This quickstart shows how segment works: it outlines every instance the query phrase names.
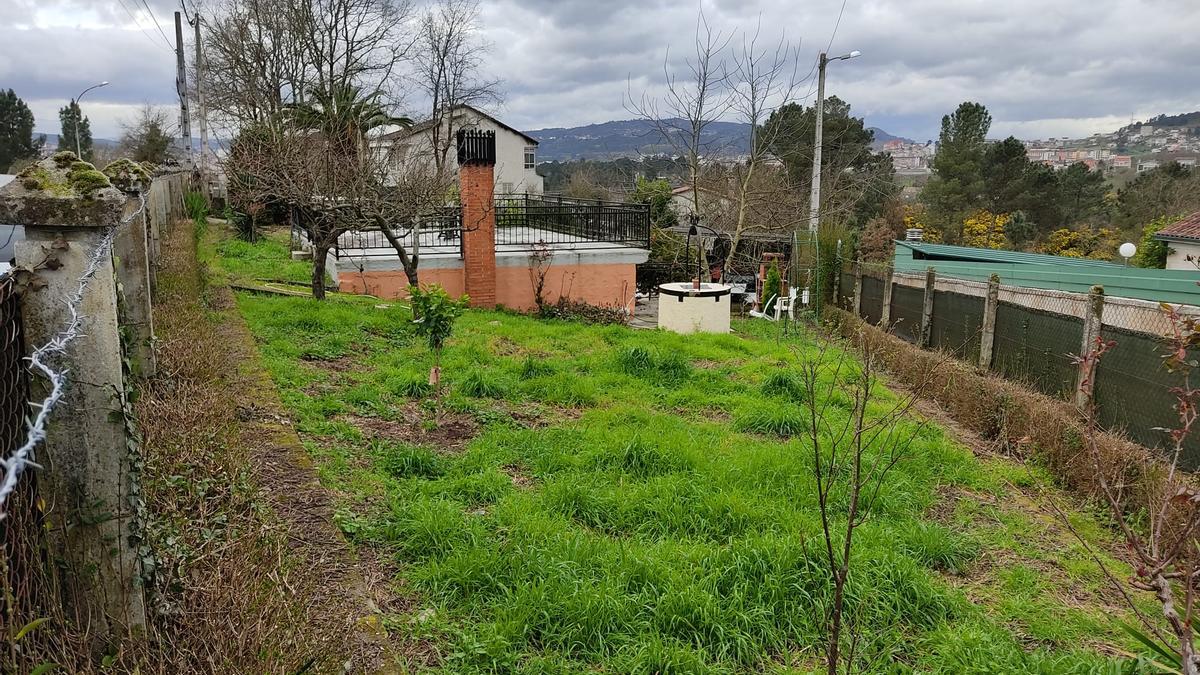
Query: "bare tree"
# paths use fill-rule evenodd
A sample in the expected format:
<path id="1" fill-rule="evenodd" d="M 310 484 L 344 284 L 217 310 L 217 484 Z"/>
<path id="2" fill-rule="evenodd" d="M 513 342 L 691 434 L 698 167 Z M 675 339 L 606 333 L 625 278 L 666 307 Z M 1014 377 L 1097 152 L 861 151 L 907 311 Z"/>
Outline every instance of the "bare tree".
<path id="1" fill-rule="evenodd" d="M 1195 645 L 1196 594 L 1200 589 L 1200 546 L 1196 540 L 1200 525 L 1200 490 L 1194 477 L 1185 473 L 1180 466 L 1185 444 L 1200 418 L 1200 390 L 1191 383 L 1196 348 L 1200 347 L 1200 325 L 1195 318 L 1182 316 L 1173 306 L 1163 306 L 1171 325 L 1164 362 L 1169 371 L 1179 374 L 1182 382 L 1171 390 L 1176 402 L 1177 425 L 1167 431 L 1169 443 L 1165 459 L 1107 452 L 1101 443 L 1094 398 L 1094 374 L 1080 383 L 1085 399 L 1085 454 L 1102 500 L 1133 559 L 1134 575 L 1123 583 L 1081 535 L 1060 508 L 1051 503 L 1064 526 L 1072 532 L 1111 581 L 1146 633 L 1129 626 L 1130 632 L 1152 650 L 1174 670 L 1189 675 L 1200 673 L 1200 658 Z M 1097 337 L 1093 346 L 1077 361 L 1087 372 L 1095 374 L 1098 363 L 1116 343 Z M 1161 608 L 1160 621 L 1148 616 L 1129 593 L 1136 590 L 1153 596 Z"/>
<path id="2" fill-rule="evenodd" d="M 446 175 L 453 145 L 460 125 L 459 108 L 464 105 L 485 106 L 499 102 L 499 81 L 483 76 L 481 72 L 489 46 L 479 37 L 478 4 L 473 0 L 438 0 L 420 18 L 410 78 L 416 89 L 426 97 L 429 107 L 429 148 L 421 148 L 428 152 L 438 175 Z"/>
<path id="3" fill-rule="evenodd" d="M 686 159 L 689 185 L 692 189 L 694 212 L 703 218 L 704 214 L 700 192 L 703 163 L 713 149 L 705 137 L 705 130 L 729 110 L 732 101 L 726 87 L 728 69 L 721 55 L 731 39 L 709 24 L 701 11 L 697 18 L 694 39 L 694 54 L 686 58 L 678 73 L 671 65 L 669 48 L 663 63 L 666 91 L 660 99 L 644 92 L 636 99 L 627 91 L 625 106 L 630 113 L 650 124 L 658 136 L 674 150 L 675 154 Z"/>
<path id="4" fill-rule="evenodd" d="M 764 195 L 755 194 L 756 180 L 769 156 L 768 150 L 774 141 L 773 135 L 779 133 L 780 127 L 762 128 L 772 109 L 791 101 L 797 86 L 798 52 L 785 39 L 780 39 L 773 49 L 759 47 L 759 28 L 754 33 L 743 35 L 741 47 L 733 52 L 733 65 L 727 83 L 730 94 L 730 106 L 741 121 L 749 125 L 751 135 L 749 153 L 745 163 L 737 166 L 734 175 L 736 213 L 730 233 L 731 243 L 722 269 L 731 269 L 754 202 Z M 764 196 L 769 200 L 778 197 L 778 190 Z M 760 138 L 760 134 L 767 134 L 767 138 Z"/>
<path id="5" fill-rule="evenodd" d="M 410 58 L 414 40 L 409 27 L 413 9 L 406 0 L 314 0 L 305 3 L 286 0 L 220 0 L 202 18 L 205 59 L 202 82 L 208 107 L 223 124 L 234 131 L 247 124 L 274 124 L 286 106 L 310 101 L 317 92 L 333 92 L 352 86 L 374 91 L 389 91 L 404 63 Z"/>
<path id="6" fill-rule="evenodd" d="M 287 0 L 222 0 L 201 17 L 206 67 L 193 75 L 193 81 L 203 88 L 205 100 L 209 110 L 220 124 L 232 130 L 246 124 L 268 124 L 277 119 L 285 105 L 297 102 L 297 95 L 305 88 L 307 68 L 300 33 L 302 27 L 293 22 L 291 3 Z"/>
<path id="7" fill-rule="evenodd" d="M 827 341 L 820 341 L 817 354 L 800 360 L 800 389 L 807 405 L 806 444 L 811 452 L 811 470 L 814 477 L 822 532 L 822 556 L 832 584 L 832 598 L 826 609 L 826 664 L 829 675 L 854 669 L 863 637 L 852 625 L 847 631 L 847 615 L 859 608 L 847 607 L 847 589 L 854 567 L 853 556 L 856 530 L 873 516 L 890 472 L 909 456 L 910 445 L 926 422 L 918 419 L 903 423 L 940 368 L 935 365 L 919 384 L 886 401 L 878 396 L 881 347 L 870 340 L 859 340 L 861 361 L 856 365 L 848 350 Z M 834 410 L 840 404 L 848 410 Z"/>
<path id="8" fill-rule="evenodd" d="M 293 31 L 302 41 L 306 69 L 311 86 L 320 91 L 334 91 L 349 86 L 386 92 L 394 76 L 411 55 L 414 40 L 408 30 L 408 23 L 412 15 L 412 5 L 406 0 L 310 0 L 306 2 L 291 2 L 288 15 Z M 302 102 L 306 97 L 306 92 L 301 90 L 297 98 Z"/>
<path id="9" fill-rule="evenodd" d="M 321 98 L 321 104 L 290 110 L 279 124 L 259 126 L 240 135 L 231 148 L 227 162 L 230 196 L 243 203 L 270 202 L 286 205 L 292 211 L 294 224 L 304 231 L 313 249 L 312 291 L 315 298 L 323 300 L 326 261 L 330 251 L 347 232 L 368 229 L 382 231 L 396 249 L 408 275 L 415 283 L 418 254 L 409 255 L 406 236 L 421 226 L 422 216 L 444 201 L 446 190 L 430 169 L 416 165 L 403 172 L 401 183 L 388 178 L 395 165 L 388 152 L 369 148 L 364 137 L 371 127 L 391 120 L 370 97 L 360 97 L 352 89 L 342 93 L 357 103 Z"/>
<path id="10" fill-rule="evenodd" d="M 171 157 L 171 148 L 174 141 L 174 127 L 166 110 L 146 103 L 139 108 L 135 116 L 122 122 L 123 131 L 120 141 L 122 155 L 139 162 L 148 162 L 161 165 Z"/>

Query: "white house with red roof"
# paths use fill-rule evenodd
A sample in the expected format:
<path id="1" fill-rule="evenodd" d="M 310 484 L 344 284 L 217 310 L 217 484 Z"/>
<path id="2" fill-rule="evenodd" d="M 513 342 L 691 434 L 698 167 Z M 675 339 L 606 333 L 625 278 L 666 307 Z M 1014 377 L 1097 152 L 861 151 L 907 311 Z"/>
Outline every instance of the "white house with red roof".
<path id="1" fill-rule="evenodd" d="M 1166 242 L 1169 248 L 1166 264 L 1166 269 L 1196 270 L 1200 268 L 1200 210 L 1161 230 L 1154 235 L 1155 239 Z"/>

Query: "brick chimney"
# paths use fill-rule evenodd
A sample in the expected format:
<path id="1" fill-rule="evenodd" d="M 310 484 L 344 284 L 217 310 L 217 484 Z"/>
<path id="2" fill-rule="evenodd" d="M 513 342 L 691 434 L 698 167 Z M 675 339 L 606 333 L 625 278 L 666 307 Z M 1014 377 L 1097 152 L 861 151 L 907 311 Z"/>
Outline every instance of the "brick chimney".
<path id="1" fill-rule="evenodd" d="M 496 281 L 494 183 L 494 167 L 496 160 L 495 132 L 488 131 L 459 130 L 456 137 L 460 180 L 460 196 L 462 211 L 464 274 L 465 289 L 472 307 L 493 308 L 496 304 Z"/>

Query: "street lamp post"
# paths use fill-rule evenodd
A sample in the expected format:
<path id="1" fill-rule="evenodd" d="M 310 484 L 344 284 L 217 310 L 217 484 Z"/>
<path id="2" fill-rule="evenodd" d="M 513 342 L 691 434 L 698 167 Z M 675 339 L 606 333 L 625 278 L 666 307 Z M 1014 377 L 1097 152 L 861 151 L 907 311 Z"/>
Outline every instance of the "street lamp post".
<path id="1" fill-rule="evenodd" d="M 79 133 L 79 121 L 82 116 L 82 111 L 79 102 L 86 93 L 92 90 L 108 85 L 109 81 L 102 81 L 83 90 L 73 101 L 77 109 L 74 119 L 74 131 L 76 147 L 76 155 L 82 161 L 81 145 Z"/>
<path id="2" fill-rule="evenodd" d="M 829 61 L 848 60 L 860 56 L 862 52 L 855 50 L 844 55 L 829 58 L 824 51 L 819 54 L 817 98 L 815 104 L 815 129 L 812 178 L 810 197 L 809 232 L 814 248 L 814 264 L 812 280 L 817 278 L 819 260 L 818 255 L 818 240 L 820 216 L 821 177 L 822 161 L 824 92 L 826 66 Z M 813 301 L 819 318 L 819 288 L 813 283 L 812 293 Z"/>

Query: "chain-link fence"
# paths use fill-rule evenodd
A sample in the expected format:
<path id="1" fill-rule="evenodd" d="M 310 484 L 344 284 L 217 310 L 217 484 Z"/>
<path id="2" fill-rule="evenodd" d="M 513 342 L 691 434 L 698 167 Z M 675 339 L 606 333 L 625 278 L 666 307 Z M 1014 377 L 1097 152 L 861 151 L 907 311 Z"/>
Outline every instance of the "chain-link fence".
<path id="1" fill-rule="evenodd" d="M 16 630 L 38 616 L 38 609 L 43 601 L 44 565 L 41 542 L 44 529 L 37 491 L 37 474 L 28 470 L 20 475 L 15 489 L 6 501 L 4 518 L 0 519 L 0 539 L 3 580 L 0 584 L 0 634 L 12 636 L 10 622 L 14 622 Z M 26 438 L 29 409 L 29 388 L 28 373 L 24 360 L 24 339 L 20 314 L 20 297 L 11 276 L 0 279 L 0 440 L 2 456 L 7 458 Z"/>
<path id="2" fill-rule="evenodd" d="M 862 287 L 862 298 L 860 304 L 860 311 L 864 319 L 873 324 L 878 324 L 882 316 L 883 294 L 888 284 L 879 278 L 864 276 L 861 281 Z"/>
<path id="3" fill-rule="evenodd" d="M 1030 386 L 1040 392 L 1054 396 L 1065 396 L 1074 391 L 1078 369 L 1074 364 L 1072 355 L 1080 353 L 1083 333 L 1083 321 L 1077 318 L 1030 308 L 1000 300 L 997 307 L 992 369 L 1004 377 Z"/>
<path id="4" fill-rule="evenodd" d="M 924 299 L 924 290 L 900 284 L 893 284 L 890 311 L 888 323 L 896 335 L 912 343 L 918 343 L 920 339 Z"/>
<path id="5" fill-rule="evenodd" d="M 930 347 L 953 353 L 960 358 L 976 364 L 979 360 L 980 342 L 984 313 L 984 302 L 983 298 L 952 291 L 937 290 L 934 295 L 930 334 Z"/>
<path id="6" fill-rule="evenodd" d="M 1163 337 L 1172 327 L 1159 303 L 1136 299 L 1105 297 L 1100 312 L 1101 338 L 1116 343 L 1100 362 L 1095 376 L 1094 397 L 1100 423 L 1110 430 L 1123 431 L 1134 440 L 1151 448 L 1165 445 L 1167 437 L 1163 429 L 1179 425 L 1172 388 L 1182 385 L 1181 377 L 1168 373 L 1163 365 Z M 1076 357 L 1083 349 L 1084 324 L 1092 301 L 1087 294 L 1002 285 L 990 289 L 996 295 L 991 357 L 983 359 L 993 372 L 1053 397 L 1073 397 L 1080 375 Z M 924 319 L 929 322 L 927 348 L 946 350 L 973 364 L 980 363 L 990 284 L 982 281 L 934 277 L 932 312 L 928 318 L 923 317 L 926 275 L 896 273 L 886 283 L 875 276 L 874 270 L 858 269 L 843 276 L 842 307 L 853 309 L 856 275 L 861 275 L 860 315 L 867 323 L 881 325 L 885 297 L 890 293 L 886 322 L 892 334 L 920 345 Z M 1200 468 L 1200 439 L 1192 439 L 1185 450 L 1184 464 L 1190 468 Z M 1176 307 L 1182 315 L 1200 316 L 1200 307 Z"/>

